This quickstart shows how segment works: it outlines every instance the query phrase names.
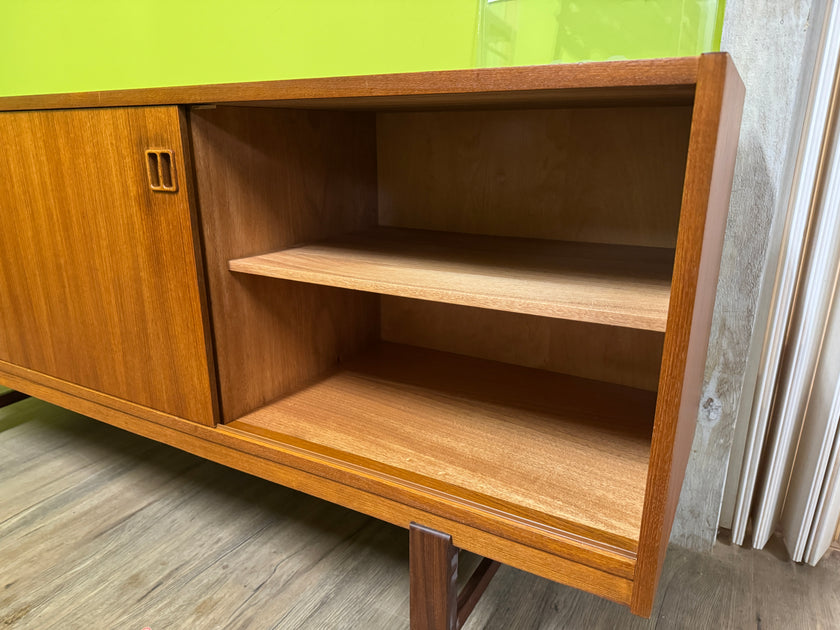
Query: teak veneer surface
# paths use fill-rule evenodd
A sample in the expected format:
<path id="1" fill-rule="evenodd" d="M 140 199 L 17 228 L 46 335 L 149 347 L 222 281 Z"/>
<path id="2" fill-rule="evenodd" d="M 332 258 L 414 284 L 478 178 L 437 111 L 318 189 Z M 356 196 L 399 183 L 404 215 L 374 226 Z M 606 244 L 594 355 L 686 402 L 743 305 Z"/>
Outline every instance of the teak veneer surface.
<path id="1" fill-rule="evenodd" d="M 48 126 L 29 136 L 9 124 L 15 157 L 8 172 L 17 180 L 0 179 L 1 197 L 43 196 L 38 204 L 17 207 L 1 252 L 5 273 L 0 315 L 14 324 L 0 326 L 0 374 L 4 383 L 138 433 L 400 525 L 416 522 L 449 534 L 457 546 L 623 603 L 638 615 L 649 615 L 691 443 L 701 384 L 743 99 L 743 85 L 726 53 L 687 58 L 300 80 L 2 98 L 0 110 L 57 109 L 116 107 L 101 125 L 82 120 L 79 142 L 63 143 L 43 165 L 60 166 L 48 177 L 29 177 L 39 166 L 29 150 L 55 132 Z M 621 327 L 499 310 L 498 301 L 540 302 L 503 291 L 480 303 L 446 303 L 450 282 L 427 282 L 440 269 L 423 269 L 422 300 L 364 292 L 411 270 L 404 260 L 380 278 L 381 265 L 362 260 L 349 288 L 229 272 L 229 261 L 321 242 L 377 226 L 513 236 L 675 248 L 664 333 L 629 317 Z M 624 348 L 642 347 L 642 378 L 627 378 L 635 363 L 591 375 L 652 388 L 654 371 L 660 374 L 657 393 L 552 373 L 579 359 L 513 355 L 509 366 L 502 341 L 457 340 L 464 329 L 503 330 L 513 317 L 519 338 L 564 337 L 589 325 L 619 330 Z M 99 212 L 96 203 L 42 203 L 56 182 L 74 199 L 148 198 L 143 165 L 124 156 L 150 148 L 172 148 L 185 185 L 168 203 L 178 207 L 173 225 L 156 223 L 155 208 L 140 204 L 134 214 Z M 129 106 L 209 104 L 213 108 L 169 109 L 174 148 L 146 134 L 158 112 Z M 597 337 L 592 361 L 609 361 L 609 333 Z M 213 426 L 214 371 L 219 378 L 222 426 Z M 505 274 L 494 273 L 472 282 L 471 298 Z M 142 133 L 126 146 L 110 145 L 126 126 Z M 338 277 L 320 262 L 295 272 Z M 78 340 L 101 342 L 93 354 L 75 351 Z M 205 300 L 212 309 L 213 344 L 206 335 Z M 107 183 L 126 172 L 137 189 Z M 542 200 L 520 216 L 519 198 Z M 379 337 L 440 350 L 377 343 Z M 51 112 L 25 113 L 24 128 Z M 505 136 L 541 143 L 530 153 L 526 142 L 507 144 Z M 118 290 L 103 295 L 96 285 L 103 278 Z M 446 354 L 441 349 L 472 353 L 485 359 Z M 203 244 L 204 270 L 193 264 Z M 608 224 L 614 212 L 624 213 L 617 226 Z M 569 185 L 561 205 L 550 204 Z M 436 319 L 422 331 L 424 313 Z M 100 183 L 89 170 L 109 173 Z M 83 324 L 101 310 L 99 324 Z M 590 127 L 600 140 L 587 145 Z M 27 206 L 49 211 L 32 217 Z M 201 213 L 201 239 L 194 230 Z"/>
<path id="2" fill-rule="evenodd" d="M 400 483 L 384 474 L 360 474 L 361 467 L 337 463 L 334 458 L 283 442 L 228 426 L 208 427 L 148 410 L 74 385 L 0 362 L 0 380 L 18 390 L 109 423 L 126 430 L 166 443 L 195 454 L 373 516 L 405 528 L 412 522 L 424 522 L 440 531 L 450 532 L 457 546 L 577 587 L 626 604 L 630 601 L 635 554 L 581 537 L 570 536 L 523 518 L 515 518 L 463 501 L 441 501 L 441 493 L 417 484 Z"/>
<path id="3" fill-rule="evenodd" d="M 744 92 L 744 86 L 730 57 L 725 54 L 709 54 L 701 58 L 688 155 L 680 224 L 675 258 L 673 287 L 664 347 L 640 545 L 631 610 L 646 617 L 650 614 L 691 448 L 700 400 L 724 237 L 737 149 Z"/>
<path id="4" fill-rule="evenodd" d="M 0 413 L 0 548 L 4 585 L 0 626 L 13 630 L 42 630 L 47 628 L 174 629 L 233 628 L 299 630 L 354 628 L 361 630 L 406 629 L 409 606 L 409 532 L 208 462 L 32 399 Z M 774 540 L 772 549 L 759 551 L 717 544 L 712 552 L 696 553 L 670 547 L 652 620 L 640 620 L 623 607 L 503 565 L 464 628 L 471 630 L 589 629 L 594 630 L 673 630 L 677 628 L 735 630 L 754 628 L 760 617 L 762 628 L 792 630 L 840 627 L 840 554 L 831 554 L 813 569 L 778 559 L 782 544 Z M 459 559 L 459 585 L 469 574 L 463 553 Z M 166 585 L 159 583 L 165 565 Z"/>
<path id="5" fill-rule="evenodd" d="M 380 335 L 382 340 L 561 373 L 573 376 L 653 391 L 657 389 L 664 333 L 625 327 L 609 326 L 565 319 L 535 316 L 488 309 L 482 309 L 408 298 L 380 296 Z"/>
<path id="6" fill-rule="evenodd" d="M 190 112 L 198 200 L 202 215 L 202 226 L 223 421 L 231 421 L 308 382 L 331 367 L 340 356 L 355 352 L 376 337 L 378 307 L 376 295 L 231 273 L 228 268 L 228 260 L 372 227 L 376 222 L 376 159 L 373 115 L 368 113 L 220 107 Z"/>
<path id="7" fill-rule="evenodd" d="M 383 226 L 489 235 L 624 245 L 675 248 L 691 119 L 691 105 L 615 107 L 547 106 L 542 108 L 493 110 L 461 109 L 448 111 L 386 112 L 376 113 L 378 222 Z"/>
<path id="8" fill-rule="evenodd" d="M 0 204 L 3 225 L 0 231 L 0 359 L 206 425 L 214 423 L 211 378 L 197 264 L 190 202 L 182 175 L 179 193 L 152 193 L 147 182 L 144 150 L 152 146 L 172 149 L 177 173 L 186 173 L 179 109 L 172 107 L 154 107 L 6 113 L 0 114 L 0 144 L 6 157 L 0 181 Z"/>
<path id="9" fill-rule="evenodd" d="M 343 107 L 378 108 L 451 107 L 459 104 L 515 106 L 528 103 L 555 102 L 672 102 L 689 103 L 693 100 L 699 57 L 676 58 L 505 68 L 494 68 L 252 82 L 36 95 L 11 96 L 0 98 L 0 110 L 12 110 L 203 103 L 274 105 L 282 107 L 325 108 Z"/>
<path id="10" fill-rule="evenodd" d="M 269 430 L 279 442 L 286 435 L 330 450 L 336 456 L 364 462 L 373 468 L 491 506 L 516 513 L 632 550 L 636 548 L 647 472 L 650 431 L 655 402 L 654 393 L 492 362 L 383 342 L 367 354 L 342 365 L 334 374 L 236 421 L 231 426 L 241 430 Z"/>
<path id="11" fill-rule="evenodd" d="M 381 228 L 373 231 L 347 235 L 267 254 L 230 261 L 230 269 L 239 272 L 404 297 L 658 331 L 664 331 L 669 299 L 673 250 L 574 243 L 532 239 L 493 237 L 414 230 Z"/>

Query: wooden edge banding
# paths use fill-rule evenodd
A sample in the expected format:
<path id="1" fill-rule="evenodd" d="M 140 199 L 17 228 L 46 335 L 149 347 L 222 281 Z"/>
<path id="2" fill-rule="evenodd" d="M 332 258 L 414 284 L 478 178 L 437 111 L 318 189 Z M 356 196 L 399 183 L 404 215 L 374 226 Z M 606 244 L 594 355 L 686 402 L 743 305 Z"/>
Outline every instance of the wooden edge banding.
<path id="1" fill-rule="evenodd" d="M 744 86 L 728 54 L 718 53 L 701 56 L 692 122 L 672 287 L 672 294 L 665 339 L 647 485 L 631 607 L 633 613 L 646 617 L 650 615 L 690 450 L 697 416 L 733 176 L 744 94 Z"/>
<path id="2" fill-rule="evenodd" d="M 358 488 L 279 463 L 237 448 L 251 448 L 246 444 L 228 434 L 221 425 L 216 429 L 157 413 L 156 420 L 149 420 L 108 405 L 110 397 L 0 362 L 0 381 L 4 385 L 134 433 L 172 446 L 193 454 L 331 502 L 405 528 L 413 521 L 450 534 L 456 546 L 548 579 L 554 580 L 629 606 L 633 580 L 505 537 L 501 534 L 482 530 L 458 520 L 458 516 L 446 517 Z M 633 562 L 620 563 L 618 558 L 607 563 L 616 571 L 632 576 Z M 31 380 L 13 371 L 29 372 L 39 378 Z M 134 405 L 140 411 L 147 414 L 150 410 Z M 58 384 L 60 388 L 49 386 L 45 381 Z"/>
<path id="3" fill-rule="evenodd" d="M 344 486 L 355 486 L 366 492 L 372 492 L 423 511 L 432 503 L 443 518 L 451 518 L 528 546 L 540 546 L 553 556 L 558 556 L 622 578 L 632 578 L 636 554 L 616 547 L 550 527 L 456 497 L 369 470 L 361 470 L 356 466 L 286 444 L 282 445 L 224 424 L 213 428 L 188 421 L 17 366 L 0 361 L 0 379 L 15 389 L 26 389 L 32 395 L 60 405 L 67 399 L 70 410 L 80 411 L 69 404 L 82 398 L 98 406 L 93 409 L 106 408 L 132 419 L 141 419 L 185 433 L 188 438 L 221 443 L 239 451 L 249 452 L 266 461 L 304 470 L 322 478 L 326 477 Z M 93 413 L 81 410 L 98 419 L 103 419 Z"/>
<path id="4" fill-rule="evenodd" d="M 6 96 L 0 99 L 0 111 L 71 108 L 214 103 L 251 103 L 255 102 L 357 98 L 376 98 L 393 96 L 487 94 L 515 91 L 529 91 L 647 87 L 658 88 L 694 85 L 697 79 L 698 57 L 598 62 L 507 68 L 488 68 L 442 71 L 235 83 L 35 95 Z"/>
<path id="5" fill-rule="evenodd" d="M 196 188 L 195 167 L 193 157 L 192 136 L 190 130 L 189 111 L 184 107 L 178 107 L 180 138 L 180 154 L 182 158 L 184 183 L 188 200 L 192 233 L 199 301 L 204 329 L 205 354 L 210 388 L 212 415 L 210 425 L 215 426 L 222 418 L 221 400 L 218 383 L 218 365 L 214 339 L 206 266 L 206 260 L 200 210 Z"/>
<path id="6" fill-rule="evenodd" d="M 635 566 L 635 553 L 577 534 L 523 517 L 459 496 L 382 472 L 286 443 L 275 442 L 227 425 L 219 427 L 219 432 L 235 435 L 237 439 L 250 442 L 255 448 L 254 453 L 288 465 L 289 459 L 279 459 L 285 453 L 296 456 L 295 463 L 302 463 L 303 460 L 317 462 L 309 471 L 361 489 L 373 491 L 380 495 L 425 510 L 432 504 L 436 512 L 447 518 L 454 518 L 463 523 L 489 531 L 506 538 L 545 549 L 550 552 L 622 577 L 632 577 Z"/>
<path id="7" fill-rule="evenodd" d="M 408 492 L 433 496 L 441 501 L 458 503 L 472 510 L 478 510 L 507 521 L 516 521 L 526 527 L 541 530 L 548 537 L 554 536 L 587 549 L 595 549 L 606 554 L 620 556 L 630 561 L 634 560 L 638 541 L 631 540 L 593 528 L 584 528 L 571 521 L 554 517 L 547 513 L 529 509 L 473 491 L 469 491 L 450 483 L 406 471 L 345 452 L 316 444 L 239 421 L 225 424 L 222 430 L 231 432 L 242 439 L 253 440 L 275 450 L 281 450 L 322 461 L 335 469 L 344 469 L 355 472 L 359 476 L 376 478 L 390 485 L 398 485 Z"/>
<path id="8" fill-rule="evenodd" d="M 488 558 L 483 558 L 479 565 L 475 570 L 461 591 L 458 595 L 457 606 L 457 628 L 462 627 L 480 599 L 492 579 L 500 567 L 500 563 Z"/>
<path id="9" fill-rule="evenodd" d="M 187 420 L 104 393 L 0 360 L 0 381 L 7 383 L 10 388 L 25 391 L 34 397 L 53 402 L 37 392 L 43 391 L 60 399 L 65 396 L 72 398 L 85 398 L 95 404 L 136 418 L 171 427 L 180 427 L 185 431 L 192 433 L 188 428 L 203 426 L 198 423 Z M 55 404 L 60 405 L 56 400 Z"/>

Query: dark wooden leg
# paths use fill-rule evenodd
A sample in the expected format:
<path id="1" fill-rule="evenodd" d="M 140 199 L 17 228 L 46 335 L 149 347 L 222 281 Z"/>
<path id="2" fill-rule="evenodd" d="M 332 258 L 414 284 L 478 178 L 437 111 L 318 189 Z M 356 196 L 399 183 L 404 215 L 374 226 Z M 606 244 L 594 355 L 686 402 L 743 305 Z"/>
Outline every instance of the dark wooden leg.
<path id="1" fill-rule="evenodd" d="M 0 408 L 7 406 L 25 399 L 30 397 L 28 395 L 15 391 L 10 391 L 0 394 Z"/>
<path id="2" fill-rule="evenodd" d="M 461 628 L 472 611 L 498 568 L 500 563 L 484 558 L 459 595 L 456 586 L 458 571 L 458 550 L 452 543 L 451 536 L 423 526 L 412 523 L 410 529 L 410 630 L 457 630 Z"/>
<path id="3" fill-rule="evenodd" d="M 461 628 L 464 624 L 500 566 L 498 562 L 491 560 L 487 558 L 483 558 L 458 596 L 457 605 L 457 627 Z"/>
<path id="4" fill-rule="evenodd" d="M 413 523 L 410 526 L 410 630 L 457 630 L 457 592 L 456 588 L 458 557 L 458 549 L 454 547 L 450 536 Z"/>

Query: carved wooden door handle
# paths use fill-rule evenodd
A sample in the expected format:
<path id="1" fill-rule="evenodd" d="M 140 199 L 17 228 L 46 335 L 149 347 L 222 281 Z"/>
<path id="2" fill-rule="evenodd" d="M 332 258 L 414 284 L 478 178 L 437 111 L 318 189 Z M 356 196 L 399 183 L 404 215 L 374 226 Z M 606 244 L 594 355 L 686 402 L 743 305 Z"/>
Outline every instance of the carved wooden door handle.
<path id="1" fill-rule="evenodd" d="M 168 149 L 148 149 L 145 151 L 146 161 L 146 166 L 149 184 L 152 190 L 158 192 L 177 192 L 178 186 L 173 151 Z"/>

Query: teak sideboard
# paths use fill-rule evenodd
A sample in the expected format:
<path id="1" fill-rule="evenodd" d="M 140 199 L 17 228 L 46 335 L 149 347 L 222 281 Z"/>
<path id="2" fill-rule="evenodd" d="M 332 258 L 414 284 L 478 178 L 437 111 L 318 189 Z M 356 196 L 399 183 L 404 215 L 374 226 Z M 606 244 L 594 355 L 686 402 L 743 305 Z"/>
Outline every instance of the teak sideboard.
<path id="1" fill-rule="evenodd" d="M 488 577 L 479 575 L 458 603 L 452 587 L 458 548 L 603 596 L 649 616 L 682 483 L 698 408 L 743 103 L 743 85 L 726 53 L 687 58 L 331 78 L 1 98 L 0 128 L 5 167 L 0 178 L 0 383 L 116 426 L 410 529 L 413 628 L 456 628 Z"/>

